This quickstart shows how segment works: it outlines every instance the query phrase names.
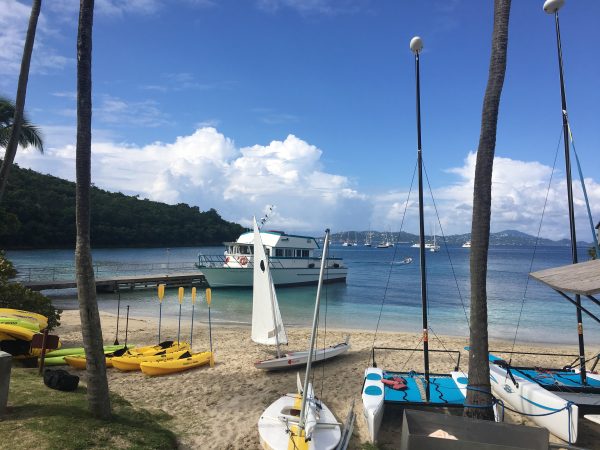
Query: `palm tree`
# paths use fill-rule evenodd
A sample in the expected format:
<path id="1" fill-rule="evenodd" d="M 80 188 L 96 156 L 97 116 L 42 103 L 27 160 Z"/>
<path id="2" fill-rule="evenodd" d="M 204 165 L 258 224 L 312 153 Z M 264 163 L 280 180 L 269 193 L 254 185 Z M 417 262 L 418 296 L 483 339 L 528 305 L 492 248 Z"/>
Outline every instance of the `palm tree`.
<path id="1" fill-rule="evenodd" d="M 18 145 L 22 138 L 22 134 L 21 130 L 22 126 L 29 71 L 34 42 L 38 19 L 41 7 L 41 0 L 33 0 L 31 13 L 25 43 L 17 89 L 16 102 L 14 111 L 10 136 L 6 142 L 6 148 L 4 160 L 0 169 L 0 201 L 1 201 L 5 190 L 8 174 L 15 157 Z"/>
<path id="2" fill-rule="evenodd" d="M 77 232 L 75 257 L 78 295 L 82 332 L 87 364 L 87 392 L 89 409 L 95 417 L 108 420 L 111 416 L 111 411 L 105 359 L 103 352 L 103 339 L 96 295 L 96 290 L 90 243 L 90 200 L 91 178 L 91 150 L 92 86 L 91 73 L 92 51 L 92 33 L 94 0 L 81 0 L 77 44 L 77 132 L 76 155 L 76 228 Z"/>
<path id="3" fill-rule="evenodd" d="M 14 104 L 7 98 L 0 96 L 0 147 L 6 148 L 8 144 L 13 127 L 13 122 L 16 108 Z M 36 126 L 30 123 L 25 114 L 23 114 L 19 139 L 18 143 L 22 148 L 32 147 L 36 148 L 43 154 L 43 138 L 40 129 Z"/>
<path id="4" fill-rule="evenodd" d="M 481 127 L 476 163 L 474 186 L 470 262 L 471 286 L 470 331 L 470 343 L 468 377 L 469 388 L 465 404 L 477 406 L 464 408 L 464 416 L 493 420 L 491 404 L 491 390 L 489 378 L 487 314 L 487 297 L 486 284 L 490 226 L 492 173 L 495 148 L 499 105 L 506 69 L 509 19 L 511 0 L 494 0 L 494 21 L 492 39 L 492 47 L 487 86 L 483 103 Z M 481 407 L 490 404 L 489 408 Z"/>

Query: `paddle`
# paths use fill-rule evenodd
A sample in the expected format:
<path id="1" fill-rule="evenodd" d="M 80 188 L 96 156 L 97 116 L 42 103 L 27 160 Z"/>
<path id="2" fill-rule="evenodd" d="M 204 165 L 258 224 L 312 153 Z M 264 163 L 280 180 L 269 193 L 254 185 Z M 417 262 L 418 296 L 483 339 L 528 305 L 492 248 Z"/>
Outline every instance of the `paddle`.
<path id="1" fill-rule="evenodd" d="M 158 335 L 158 342 L 160 345 L 161 339 L 161 327 L 162 305 L 162 301 L 164 297 L 165 285 L 166 284 L 158 284 L 157 289 L 158 289 L 159 307 L 159 314 Z"/>
<path id="2" fill-rule="evenodd" d="M 178 330 L 177 341 L 179 347 L 180 338 L 180 334 L 181 314 L 182 306 L 184 295 L 184 289 L 183 287 L 179 287 L 178 293 L 179 307 L 179 313 Z"/>
<path id="3" fill-rule="evenodd" d="M 196 299 L 196 287 L 192 287 L 191 291 L 192 305 L 191 329 L 190 334 L 190 349 L 194 348 L 193 347 L 193 329 L 194 315 L 194 311 Z"/>
<path id="4" fill-rule="evenodd" d="M 211 351 L 211 362 L 210 364 L 212 368 L 214 365 L 214 361 L 212 355 L 213 351 L 212 340 L 211 319 L 210 307 L 211 305 L 211 289 L 207 287 L 206 292 L 206 300 L 208 307 L 209 329 L 210 353 Z"/>
<path id="5" fill-rule="evenodd" d="M 120 302 L 121 300 L 120 295 L 120 291 L 117 285 L 118 299 L 117 318 L 116 330 L 116 334 L 115 338 L 114 345 L 119 345 L 118 336 L 119 332 L 119 328 L 120 308 Z"/>
<path id="6" fill-rule="evenodd" d="M 128 328 L 129 312 L 130 307 L 128 304 L 127 306 L 126 321 L 125 340 L 124 348 L 127 349 Z"/>

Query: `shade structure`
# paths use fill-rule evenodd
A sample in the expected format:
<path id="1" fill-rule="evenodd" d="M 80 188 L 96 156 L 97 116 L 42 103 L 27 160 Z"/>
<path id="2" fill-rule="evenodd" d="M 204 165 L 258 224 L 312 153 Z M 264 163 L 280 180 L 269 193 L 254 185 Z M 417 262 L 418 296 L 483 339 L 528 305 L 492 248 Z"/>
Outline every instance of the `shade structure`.
<path id="1" fill-rule="evenodd" d="M 531 277 L 545 284 L 558 291 L 565 293 L 580 294 L 578 295 L 589 296 L 600 293 L 600 260 L 592 260 L 590 261 L 553 268 L 543 270 L 530 273 Z"/>

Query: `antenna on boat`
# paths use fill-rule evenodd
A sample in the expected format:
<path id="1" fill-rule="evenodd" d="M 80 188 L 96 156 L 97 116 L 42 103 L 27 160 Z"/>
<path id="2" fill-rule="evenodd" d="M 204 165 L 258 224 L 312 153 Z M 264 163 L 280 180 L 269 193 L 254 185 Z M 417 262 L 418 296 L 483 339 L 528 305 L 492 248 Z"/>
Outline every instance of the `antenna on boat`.
<path id="1" fill-rule="evenodd" d="M 419 201 L 419 219 L 420 261 L 421 283 L 422 314 L 424 367 L 426 399 L 428 403 L 430 399 L 429 366 L 428 347 L 428 329 L 427 306 L 427 295 L 426 278 L 424 228 L 423 189 L 422 162 L 421 127 L 420 100 L 420 67 L 419 63 L 420 57 L 420 53 L 423 48 L 423 44 L 422 39 L 418 36 L 414 36 L 410 42 L 410 48 L 415 56 L 416 92 L 417 139 L 418 161 L 418 179 Z"/>
<path id="2" fill-rule="evenodd" d="M 543 6 L 544 11 L 549 14 L 554 14 L 555 20 L 556 37 L 561 93 L 561 107 L 563 126 L 563 135 L 565 159 L 565 167 L 567 182 L 567 190 L 570 231 L 572 262 L 575 265 L 578 261 L 573 195 L 569 142 L 569 129 L 563 67 L 561 38 L 558 11 L 564 6 L 565 0 L 546 0 Z M 586 382 L 585 353 L 581 307 L 581 299 L 579 293 L 575 297 L 578 328 L 579 353 L 581 382 L 584 386 Z"/>

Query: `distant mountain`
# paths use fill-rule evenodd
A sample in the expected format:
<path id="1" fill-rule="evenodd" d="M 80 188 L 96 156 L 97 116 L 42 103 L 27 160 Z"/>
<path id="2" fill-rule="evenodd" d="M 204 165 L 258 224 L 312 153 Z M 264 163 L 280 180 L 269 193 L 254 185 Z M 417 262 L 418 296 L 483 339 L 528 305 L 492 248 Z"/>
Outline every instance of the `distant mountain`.
<path id="1" fill-rule="evenodd" d="M 505 230 L 503 231 L 490 234 L 490 245 L 499 246 L 531 246 L 536 244 L 536 237 L 517 230 Z M 351 241 L 357 235 L 358 245 L 363 245 L 369 233 L 368 231 L 346 231 L 332 234 L 332 242 L 343 242 L 350 236 Z M 412 244 L 418 242 L 419 238 L 418 235 L 405 232 L 396 233 L 391 233 L 394 242 Z M 446 236 L 445 240 L 449 246 L 460 246 L 471 238 L 470 233 L 461 234 Z M 541 246 L 570 246 L 570 240 L 566 239 L 556 240 L 556 241 L 544 238 L 539 238 L 537 244 Z M 371 231 L 372 238 L 371 241 L 374 246 L 390 237 L 390 233 Z M 578 241 L 578 246 L 589 246 L 589 243 L 582 241 Z M 426 234 L 425 241 L 432 241 L 434 236 Z M 436 239 L 440 245 L 443 241 L 441 236 L 437 235 Z"/>
<path id="2" fill-rule="evenodd" d="M 198 207 L 185 204 L 170 205 L 117 193 L 113 193 L 93 187 L 91 191 L 91 239 L 93 247 L 162 247 L 218 245 L 225 241 L 235 240 L 244 229 L 240 225 L 223 220 L 215 209 L 201 211 Z M 75 244 L 75 183 L 15 166 L 11 170 L 4 199 L 0 207 L 0 248 L 8 249 L 25 248 L 73 248 Z"/>

